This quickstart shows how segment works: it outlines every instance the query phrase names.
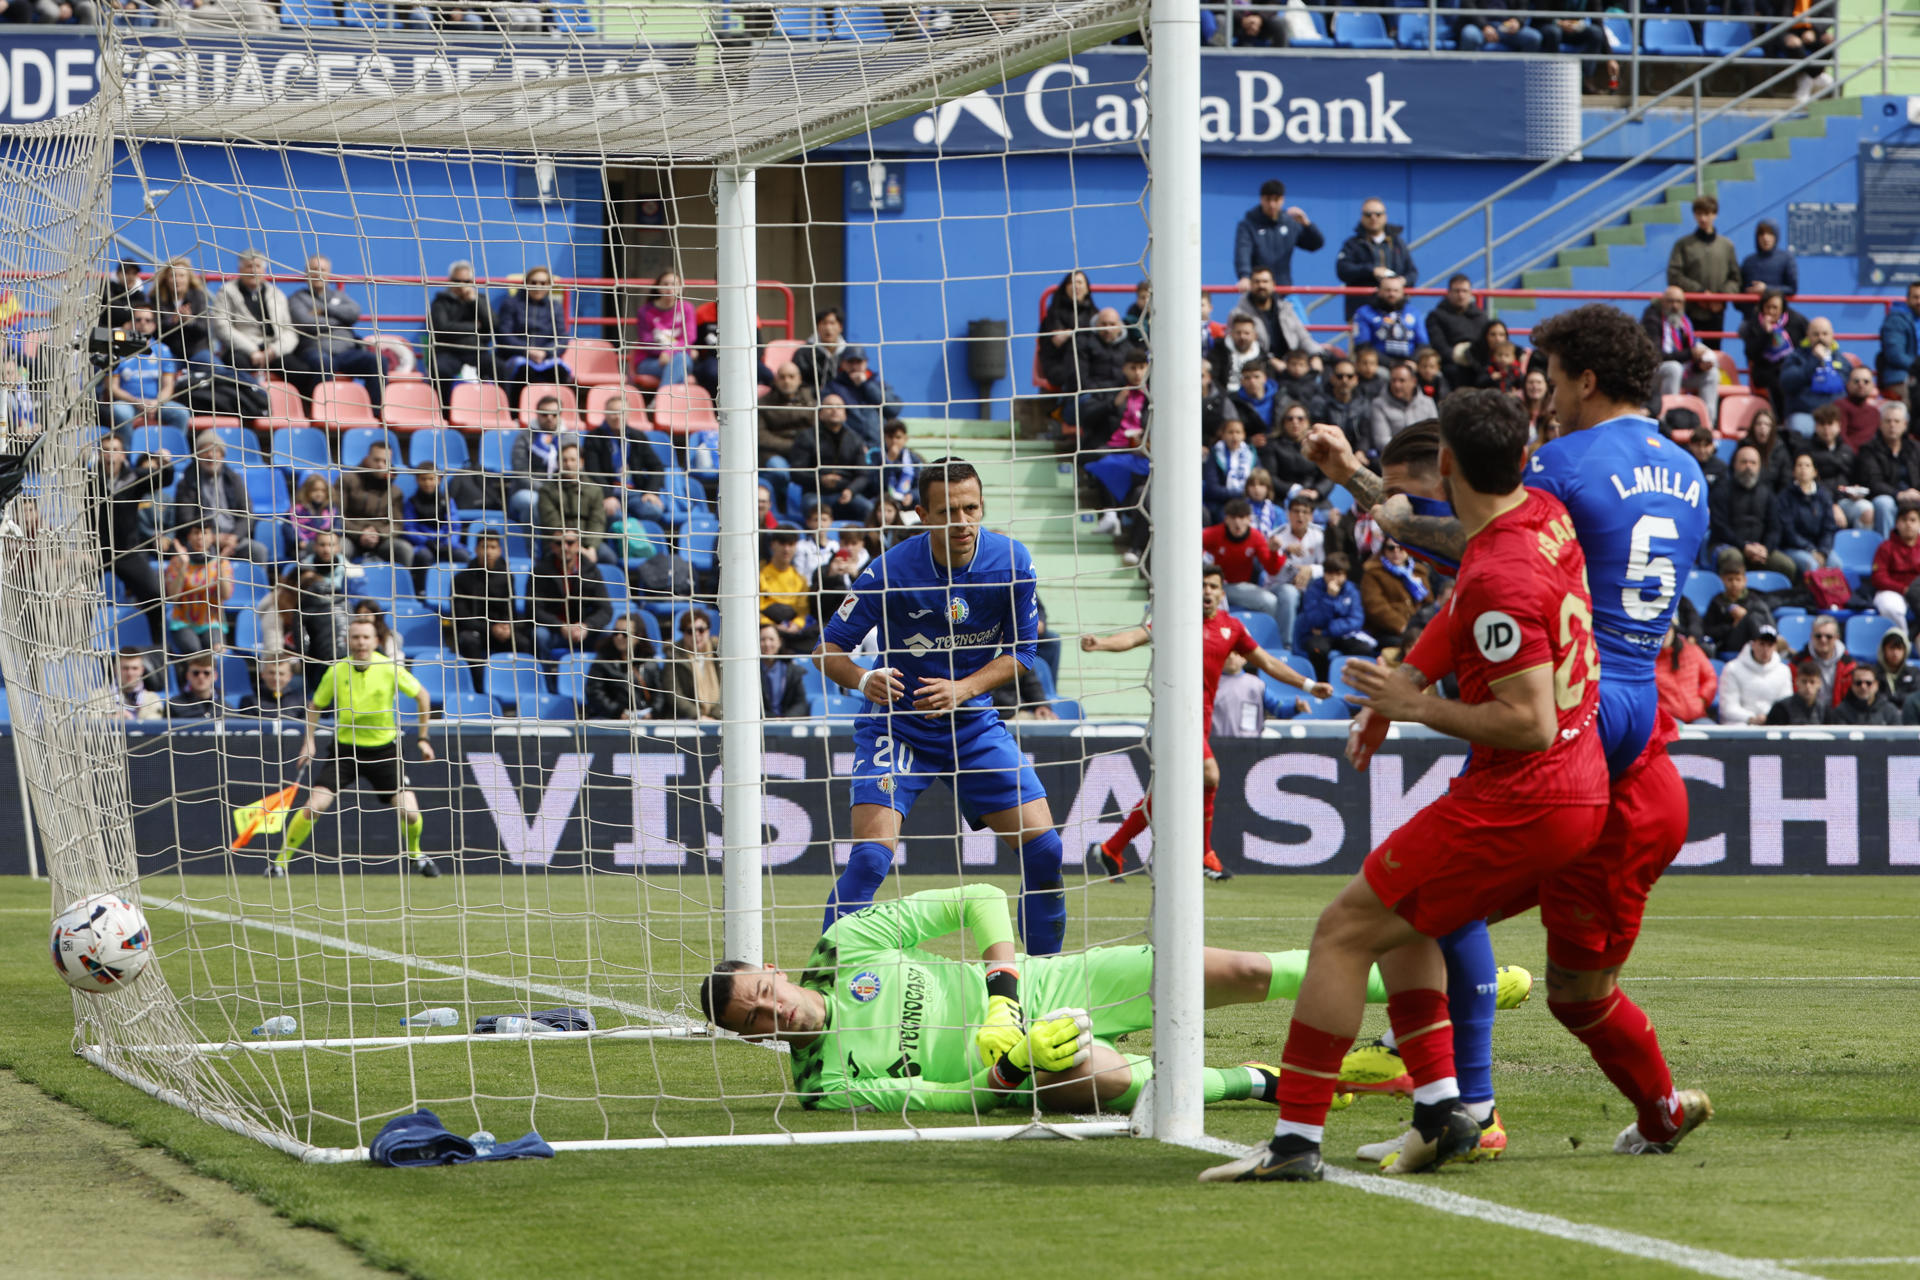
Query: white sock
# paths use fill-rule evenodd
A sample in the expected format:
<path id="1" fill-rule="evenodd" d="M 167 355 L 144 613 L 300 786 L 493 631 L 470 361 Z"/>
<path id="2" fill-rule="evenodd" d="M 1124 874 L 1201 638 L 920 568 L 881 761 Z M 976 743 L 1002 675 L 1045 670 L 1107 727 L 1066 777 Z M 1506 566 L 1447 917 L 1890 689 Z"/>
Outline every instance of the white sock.
<path id="1" fill-rule="evenodd" d="M 1267 1073 L 1252 1067 L 1244 1068 L 1252 1083 L 1253 1095 L 1256 1099 L 1260 1098 L 1268 1086 L 1269 1077 Z"/>
<path id="2" fill-rule="evenodd" d="M 1484 1127 L 1490 1120 L 1494 1112 L 1495 1104 L 1493 1100 L 1488 1100 L 1483 1102 L 1465 1103 L 1465 1107 L 1475 1120 Z"/>
<path id="3" fill-rule="evenodd" d="M 1381 1036 L 1381 1042 L 1383 1046 L 1389 1049 L 1397 1049 L 1397 1038 L 1393 1030 L 1390 1028 Z"/>
<path id="4" fill-rule="evenodd" d="M 1428 1105 L 1441 1103 L 1458 1098 L 1457 1084 L 1454 1077 L 1444 1077 L 1425 1085 L 1417 1086 L 1414 1095 L 1415 1104 Z"/>
<path id="5" fill-rule="evenodd" d="M 1292 1135 L 1304 1138 L 1318 1145 L 1323 1141 L 1324 1125 L 1309 1125 L 1283 1120 L 1276 1122 L 1275 1137 Z"/>

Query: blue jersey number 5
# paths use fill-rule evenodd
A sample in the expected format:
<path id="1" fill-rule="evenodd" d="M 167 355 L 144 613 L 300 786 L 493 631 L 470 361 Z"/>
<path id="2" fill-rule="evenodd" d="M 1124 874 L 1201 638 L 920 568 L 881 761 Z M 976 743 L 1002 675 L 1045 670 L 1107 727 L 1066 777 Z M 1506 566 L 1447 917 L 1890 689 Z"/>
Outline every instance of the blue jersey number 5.
<path id="1" fill-rule="evenodd" d="M 1657 538 L 1678 542 L 1678 527 L 1670 517 L 1647 515 L 1637 521 L 1632 529 L 1629 562 L 1625 570 L 1625 583 L 1622 589 L 1622 602 L 1625 613 L 1632 620 L 1644 622 L 1658 618 L 1672 602 L 1677 586 L 1677 570 L 1671 557 L 1653 555 L 1653 540 Z M 1650 600 L 1647 594 L 1649 590 L 1655 592 Z"/>

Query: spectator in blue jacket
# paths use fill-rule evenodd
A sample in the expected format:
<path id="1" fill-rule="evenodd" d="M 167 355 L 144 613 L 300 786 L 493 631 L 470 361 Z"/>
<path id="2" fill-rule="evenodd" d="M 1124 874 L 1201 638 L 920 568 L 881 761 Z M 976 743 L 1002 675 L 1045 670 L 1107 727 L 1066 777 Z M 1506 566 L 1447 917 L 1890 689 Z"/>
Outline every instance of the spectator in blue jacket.
<path id="1" fill-rule="evenodd" d="M 1240 372 L 1240 389 L 1231 399 L 1248 436 L 1253 437 L 1256 447 L 1264 446 L 1268 434 L 1274 427 L 1279 398 L 1276 389 L 1269 383 L 1267 363 L 1257 358 L 1243 365 Z"/>
<path id="2" fill-rule="evenodd" d="M 1400 226 L 1388 224 L 1385 203 L 1376 198 L 1365 200 L 1355 234 L 1345 241 L 1336 260 L 1336 274 L 1343 284 L 1352 287 L 1377 288 L 1387 276 L 1399 276 L 1408 287 L 1418 283 L 1418 272 Z M 1345 299 L 1345 317 L 1348 323 L 1368 300 L 1365 295 L 1348 295 Z"/>
<path id="3" fill-rule="evenodd" d="M 901 398 L 876 374 L 870 371 L 866 352 L 861 346 L 848 345 L 840 353 L 837 372 L 821 390 L 822 402 L 828 394 L 838 395 L 846 406 L 846 424 L 872 449 L 878 450 L 884 447 L 884 419 L 895 414 Z"/>
<path id="4" fill-rule="evenodd" d="M 526 271 L 522 289 L 502 300 L 495 317 L 495 354 L 503 383 L 520 385 L 543 382 L 574 384 L 574 371 L 560 359 L 566 343 L 567 322 L 564 306 L 552 290 L 553 278 L 549 268 L 537 266 Z"/>
<path id="5" fill-rule="evenodd" d="M 1771 220 L 1762 219 L 1755 226 L 1755 251 L 1741 261 L 1740 270 L 1743 291 L 1761 295 L 1769 289 L 1782 293 L 1790 300 L 1797 293 L 1798 281 L 1797 259 L 1791 251 L 1780 246 L 1779 226 Z M 1742 309 L 1750 313 L 1751 305 Z"/>
<path id="6" fill-rule="evenodd" d="M 1243 294 L 1248 290 L 1252 271 L 1261 265 L 1271 270 L 1277 288 L 1286 289 L 1292 287 L 1291 258 L 1296 248 L 1312 252 L 1324 247 L 1325 237 L 1299 206 L 1285 208 L 1285 185 L 1277 179 L 1268 179 L 1260 187 L 1259 204 L 1244 215 L 1236 230 L 1234 258 L 1238 287 Z"/>
<path id="7" fill-rule="evenodd" d="M 1802 453 L 1794 460 L 1791 483 L 1775 495 L 1775 522 L 1777 529 L 1778 548 L 1794 561 L 1802 573 L 1824 566 L 1831 552 L 1836 529 L 1833 495 L 1818 484 L 1818 472 L 1812 457 Z"/>
<path id="8" fill-rule="evenodd" d="M 424 576 L 424 567 L 436 562 L 467 563 L 472 554 L 456 540 L 465 521 L 451 493 L 442 486 L 440 472 L 430 463 L 424 463 L 415 470 L 416 492 L 403 503 L 405 538 L 416 550 L 415 563 Z"/>
<path id="9" fill-rule="evenodd" d="M 1846 392 L 1851 365 L 1838 348 L 1831 321 L 1825 317 L 1815 317 L 1809 321 L 1805 337 L 1788 355 L 1778 375 L 1786 426 L 1802 439 L 1812 437 L 1814 411 L 1841 398 Z"/>
<path id="10" fill-rule="evenodd" d="M 1920 281 L 1908 285 L 1905 307 L 1891 306 L 1880 331 L 1880 350 L 1876 365 L 1882 396 L 1890 400 L 1908 401 L 1910 379 L 1920 375 Z"/>
<path id="11" fill-rule="evenodd" d="M 1399 362 L 1412 360 L 1420 348 L 1427 345 L 1427 333 L 1423 317 L 1407 304 L 1406 281 L 1396 275 L 1380 278 L 1377 294 L 1354 314 L 1356 347 L 1372 347 L 1380 353 L 1383 363 L 1390 367 Z"/>
<path id="12" fill-rule="evenodd" d="M 1379 645 L 1364 629 L 1364 609 L 1358 588 L 1349 579 L 1351 564 L 1345 553 L 1332 552 L 1324 558 L 1321 577 L 1310 582 L 1302 591 L 1292 642 L 1293 653 L 1306 656 L 1313 666 L 1317 681 L 1327 681 L 1332 650 L 1352 655 L 1372 655 Z"/>
<path id="13" fill-rule="evenodd" d="M 1463 21 L 1456 34 L 1461 50 L 1471 52 L 1494 48 L 1527 53 L 1540 52 L 1544 39 L 1544 34 L 1513 10 L 1525 10 L 1525 3 L 1514 5 L 1502 0 L 1475 0 L 1475 14 Z"/>

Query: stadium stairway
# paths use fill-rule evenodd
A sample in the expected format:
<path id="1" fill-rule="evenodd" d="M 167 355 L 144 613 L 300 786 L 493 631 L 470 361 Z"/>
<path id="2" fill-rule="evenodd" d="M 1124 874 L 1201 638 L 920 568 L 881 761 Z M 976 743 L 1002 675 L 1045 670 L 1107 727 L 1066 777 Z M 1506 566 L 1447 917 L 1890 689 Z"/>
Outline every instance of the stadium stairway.
<path id="1" fill-rule="evenodd" d="M 1781 120 L 1766 137 L 1739 145 L 1733 158 L 1704 166 L 1704 187 L 1720 201 L 1719 230 L 1733 239 L 1743 257 L 1752 250 L 1754 226 L 1763 217 L 1785 228 L 1788 201 L 1855 201 L 1858 145 L 1884 132 L 1882 105 L 1894 100 L 1872 97 L 1820 100 L 1808 103 L 1805 114 Z M 1674 167 L 1675 182 L 1650 201 L 1580 243 L 1559 251 L 1553 266 L 1524 272 L 1519 285 L 1528 289 L 1657 291 L 1665 287 L 1667 260 L 1675 239 L 1693 229 L 1690 205 L 1697 193 L 1689 165 Z M 1581 305 L 1581 301 L 1499 298 L 1497 311 L 1521 324 Z M 1841 332 L 1877 331 L 1885 312 L 1876 306 L 1822 307 Z M 1854 352 L 1870 360 L 1873 352 L 1853 343 Z M 1905 125 L 1903 98 L 1896 124 Z"/>
<path id="2" fill-rule="evenodd" d="M 1151 706 L 1146 684 L 1150 650 L 1144 647 L 1128 653 L 1081 654 L 1077 639 L 1084 632 L 1109 632 L 1141 623 L 1149 601 L 1146 583 L 1137 570 L 1121 564 L 1113 539 L 1094 530 L 1094 515 L 1077 513 L 1075 480 L 1070 462 L 1063 461 L 1049 442 L 1016 438 L 1012 424 L 997 421 L 908 419 L 911 442 L 929 461 L 942 451 L 931 442 L 946 438 L 953 453 L 972 462 L 984 478 L 988 525 L 1025 542 L 1033 555 L 1050 628 L 1062 638 L 1058 697 L 1078 701 L 1085 716 L 1145 718 Z"/>

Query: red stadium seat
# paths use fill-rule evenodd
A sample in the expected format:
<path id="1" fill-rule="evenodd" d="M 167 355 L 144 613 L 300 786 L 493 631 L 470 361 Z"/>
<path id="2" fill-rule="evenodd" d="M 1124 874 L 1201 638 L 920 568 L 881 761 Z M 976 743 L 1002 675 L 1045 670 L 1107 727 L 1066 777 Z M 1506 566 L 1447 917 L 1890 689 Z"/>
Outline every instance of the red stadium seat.
<path id="1" fill-rule="evenodd" d="M 712 401 L 705 389 L 695 383 L 663 386 L 655 396 L 652 415 L 655 429 L 677 436 L 686 436 L 697 432 L 719 429 Z"/>
<path id="2" fill-rule="evenodd" d="M 1745 439 L 1753 419 L 1768 404 L 1764 397 L 1746 392 L 1729 389 L 1723 392 L 1719 402 L 1719 414 L 1718 431 L 1722 437 L 1732 439 Z"/>
<path id="3" fill-rule="evenodd" d="M 269 415 L 257 421 L 258 426 L 271 430 L 293 427 L 308 427 L 312 425 L 299 395 L 290 385 L 282 381 L 273 380 L 266 383 L 265 389 L 269 400 Z"/>
<path id="4" fill-rule="evenodd" d="M 576 432 L 582 429 L 574 389 L 560 384 L 545 383 L 528 385 L 522 389 L 519 399 L 518 412 L 519 425 L 529 429 L 534 426 L 536 405 L 542 400 L 550 396 L 557 398 L 561 402 L 562 429 Z"/>
<path id="5" fill-rule="evenodd" d="M 576 382 L 583 387 L 621 384 L 623 380 L 620 354 L 611 342 L 595 339 L 575 339 L 563 353 L 562 360 L 573 370 Z"/>
<path id="6" fill-rule="evenodd" d="M 451 425 L 464 429 L 513 429 L 518 425 L 505 393 L 497 384 L 482 382 L 464 382 L 454 385 L 450 405 Z"/>
<path id="7" fill-rule="evenodd" d="M 357 381 L 336 380 L 319 383 L 311 399 L 313 419 L 319 426 L 336 430 L 344 430 L 359 427 L 377 427 L 381 425 L 379 418 L 374 414 L 367 389 Z"/>
<path id="8" fill-rule="evenodd" d="M 1704 403 L 1699 397 L 1682 394 L 1662 396 L 1660 407 L 1660 416 L 1663 422 L 1668 411 L 1675 408 L 1685 408 L 1693 411 L 1704 428 L 1711 430 L 1713 425 Z"/>
<path id="9" fill-rule="evenodd" d="M 766 344 L 763 359 L 769 370 L 777 372 L 781 365 L 792 361 L 804 343 L 791 339 L 780 339 Z"/>
<path id="10" fill-rule="evenodd" d="M 604 421 L 604 407 L 607 401 L 615 397 L 624 397 L 628 412 L 628 421 L 631 428 L 638 430 L 650 429 L 650 423 L 640 391 L 631 385 L 593 386 L 588 390 L 584 418 L 588 428 L 598 428 Z"/>
<path id="11" fill-rule="evenodd" d="M 383 401 L 382 412 L 386 426 L 398 433 L 437 428 L 446 425 L 441 416 L 438 394 L 432 386 L 423 380 L 389 382 Z"/>

